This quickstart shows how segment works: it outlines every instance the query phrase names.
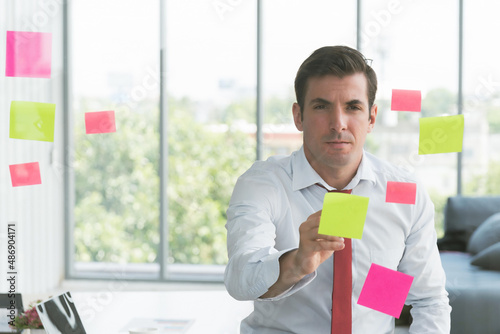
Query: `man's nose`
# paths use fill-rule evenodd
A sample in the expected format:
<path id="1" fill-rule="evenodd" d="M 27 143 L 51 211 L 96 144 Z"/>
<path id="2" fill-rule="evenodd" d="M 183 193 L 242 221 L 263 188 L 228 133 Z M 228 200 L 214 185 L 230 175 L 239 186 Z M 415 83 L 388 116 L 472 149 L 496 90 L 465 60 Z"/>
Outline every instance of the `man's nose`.
<path id="1" fill-rule="evenodd" d="M 335 106 L 330 114 L 330 127 L 331 131 L 333 131 L 339 133 L 346 129 L 347 125 L 346 123 L 347 119 L 347 116 L 342 108 L 338 106 Z"/>

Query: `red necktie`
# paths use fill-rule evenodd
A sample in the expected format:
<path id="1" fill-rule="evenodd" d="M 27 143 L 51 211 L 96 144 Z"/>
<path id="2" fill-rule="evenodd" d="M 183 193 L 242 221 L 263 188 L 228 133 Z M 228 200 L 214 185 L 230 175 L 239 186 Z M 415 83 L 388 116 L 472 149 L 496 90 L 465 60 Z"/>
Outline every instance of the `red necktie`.
<path id="1" fill-rule="evenodd" d="M 332 317 L 331 334 L 352 334 L 351 293 L 352 295 L 352 244 L 350 238 L 344 238 L 345 247 L 343 250 L 334 252 L 334 267 L 332 299 Z M 341 192 L 350 194 L 352 190 L 345 190 L 339 191 L 335 190 L 331 192 Z"/>

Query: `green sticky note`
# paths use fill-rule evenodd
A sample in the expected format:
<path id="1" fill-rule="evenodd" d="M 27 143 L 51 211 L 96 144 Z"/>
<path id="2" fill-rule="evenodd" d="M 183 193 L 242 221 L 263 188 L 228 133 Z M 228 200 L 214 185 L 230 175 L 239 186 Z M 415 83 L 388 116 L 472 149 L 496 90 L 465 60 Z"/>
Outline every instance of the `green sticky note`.
<path id="1" fill-rule="evenodd" d="M 419 154 L 430 154 L 443 153 L 460 152 L 462 151 L 464 127 L 464 115 L 457 115 L 453 116 L 429 117 L 419 119 L 420 126 L 419 147 Z"/>
<path id="2" fill-rule="evenodd" d="M 360 196 L 342 193 L 333 192 L 325 194 L 318 233 L 320 234 L 350 238 L 361 239 L 362 235 L 368 207 L 369 198 Z"/>
<path id="3" fill-rule="evenodd" d="M 21 101 L 12 101 L 10 111 L 10 138 L 54 142 L 55 109 L 55 104 L 33 102 Z"/>

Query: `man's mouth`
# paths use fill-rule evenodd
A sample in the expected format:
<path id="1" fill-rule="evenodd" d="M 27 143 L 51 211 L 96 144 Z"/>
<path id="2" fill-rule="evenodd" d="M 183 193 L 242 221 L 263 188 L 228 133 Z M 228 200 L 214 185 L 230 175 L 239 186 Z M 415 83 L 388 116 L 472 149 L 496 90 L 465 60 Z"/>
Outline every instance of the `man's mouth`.
<path id="1" fill-rule="evenodd" d="M 342 148 L 349 144 L 349 142 L 345 141 L 330 141 L 326 142 L 328 146 L 335 148 Z"/>
<path id="2" fill-rule="evenodd" d="M 350 142 L 344 141 L 329 141 L 328 143 L 338 144 L 342 144 L 344 143 L 346 144 Z"/>

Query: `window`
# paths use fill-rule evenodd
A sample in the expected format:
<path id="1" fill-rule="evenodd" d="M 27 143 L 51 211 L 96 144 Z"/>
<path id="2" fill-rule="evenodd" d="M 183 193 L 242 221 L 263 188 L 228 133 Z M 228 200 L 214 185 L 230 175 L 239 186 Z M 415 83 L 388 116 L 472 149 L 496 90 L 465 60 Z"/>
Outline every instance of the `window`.
<path id="1" fill-rule="evenodd" d="M 71 47 L 72 107 L 74 151 L 72 159 L 73 163 L 75 203 L 73 212 L 74 220 L 74 264 L 73 273 L 102 277 L 109 275 L 125 265 L 131 271 L 143 277 L 158 277 L 159 215 L 159 110 L 159 29 L 158 2 L 133 0 L 91 1 L 76 0 L 72 2 L 71 22 L 72 28 Z M 98 111 L 115 111 L 116 133 L 86 134 L 85 113 Z"/>
<path id="2" fill-rule="evenodd" d="M 148 280 L 220 280 L 227 260 L 225 224 L 227 205 L 236 179 L 259 157 L 263 159 L 275 154 L 288 154 L 301 146 L 303 136 L 295 129 L 291 111 L 295 97 L 293 85 L 297 69 L 305 58 L 319 46 L 341 44 L 359 48 L 372 61 L 380 82 L 377 98 L 379 113 L 374 132 L 367 137 L 366 150 L 412 171 L 422 180 L 436 206 L 436 226 L 439 236 L 442 232 L 442 213 L 446 199 L 463 186 L 465 194 L 491 194 L 500 192 L 500 154 L 494 149 L 500 145 L 500 74 L 495 57 L 499 48 L 488 39 L 496 25 L 493 15 L 500 9 L 489 1 L 467 1 L 465 6 L 463 79 L 460 75 L 459 30 L 459 3 L 453 0 L 408 2 L 383 0 L 365 1 L 291 1 L 279 0 L 241 1 L 167 0 L 163 1 L 115 0 L 73 0 L 71 4 L 69 45 L 70 49 L 70 115 L 71 149 L 67 150 L 71 161 L 67 219 L 70 233 L 68 271 L 70 277 L 111 278 L 118 273 L 123 277 Z M 418 155 L 419 117 L 457 115 L 461 98 L 466 119 L 463 155 L 452 154 Z M 422 113 L 390 111 L 391 89 L 413 89 L 422 91 Z M 116 133 L 85 134 L 85 112 L 115 111 Z M 462 78 L 463 92 L 458 87 Z"/>
<path id="3" fill-rule="evenodd" d="M 237 177 L 250 167 L 256 156 L 255 139 L 255 87 L 256 9 L 251 2 L 242 2 L 228 10 L 217 8 L 213 3 L 202 0 L 188 1 L 177 0 L 167 2 L 165 17 L 167 28 L 166 49 L 167 67 L 166 80 L 168 95 L 168 163 L 167 196 L 168 253 L 166 261 L 167 277 L 175 278 L 183 275 L 201 273 L 196 279 L 201 276 L 221 278 L 227 260 L 225 223 L 227 204 Z"/>
<path id="4" fill-rule="evenodd" d="M 205 1 L 168 1 L 164 7 L 157 1 L 131 1 L 74 1 L 72 9 L 72 80 L 74 155 L 74 228 L 70 276 L 103 278 L 115 275 L 145 280 L 186 279 L 220 280 L 227 260 L 225 233 L 225 211 L 236 178 L 255 161 L 255 57 L 256 35 L 255 6 L 243 4 L 227 13 Z M 85 134 L 84 113 L 105 110 L 115 110 L 116 133 Z M 165 70 L 160 67 L 160 9 L 166 26 Z M 166 126 L 160 122 L 160 81 L 166 85 L 166 110 L 162 110 Z M 160 156 L 160 142 L 165 138 L 168 156 Z M 165 200 L 161 194 L 161 177 L 166 185 Z M 162 226 L 166 226 L 167 235 L 162 234 Z"/>
<path id="5" fill-rule="evenodd" d="M 419 133 L 419 118 L 457 114 L 458 48 L 458 7 L 456 1 L 447 0 L 438 3 L 428 0 L 416 2 L 403 2 L 378 0 L 367 2 L 362 11 L 361 38 L 361 49 L 367 58 L 371 58 L 379 81 L 376 103 L 379 107 L 377 123 L 367 146 L 368 150 L 382 158 L 407 169 L 414 173 L 420 178 L 430 195 L 436 207 L 436 222 L 438 233 L 443 233 L 442 220 L 442 212 L 447 197 L 455 194 L 457 187 L 457 153 L 444 154 L 418 155 Z M 391 111 L 391 103 L 392 89 L 422 90 L 422 112 L 407 112 Z"/>
<path id="6" fill-rule="evenodd" d="M 500 51 L 500 46 L 492 41 L 491 31 L 497 31 L 500 27 L 500 22 L 494 19 L 494 13 L 500 9 L 499 2 L 484 1 L 466 1 L 464 8 L 464 89 L 463 109 L 467 120 L 464 137 L 463 176 L 463 192 L 467 195 L 496 195 L 500 194 L 500 136 L 500 69 L 497 56 Z"/>

